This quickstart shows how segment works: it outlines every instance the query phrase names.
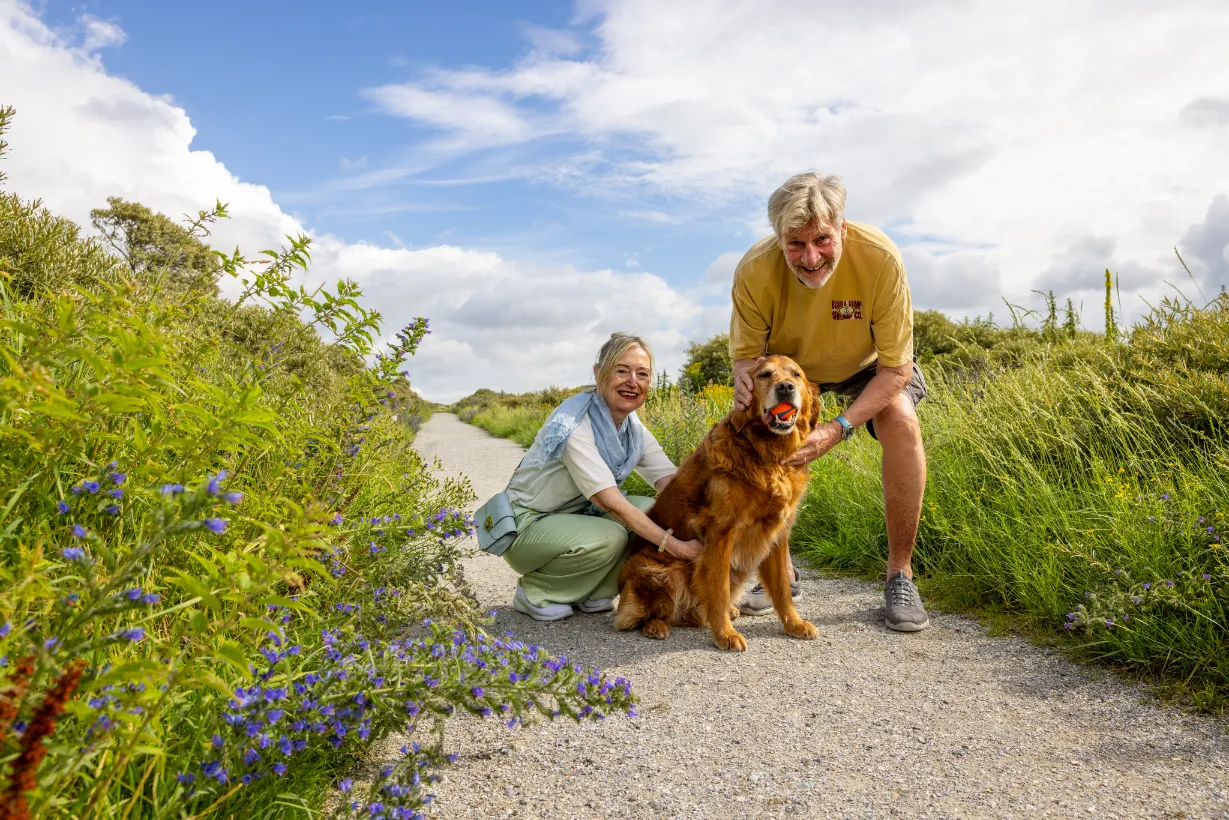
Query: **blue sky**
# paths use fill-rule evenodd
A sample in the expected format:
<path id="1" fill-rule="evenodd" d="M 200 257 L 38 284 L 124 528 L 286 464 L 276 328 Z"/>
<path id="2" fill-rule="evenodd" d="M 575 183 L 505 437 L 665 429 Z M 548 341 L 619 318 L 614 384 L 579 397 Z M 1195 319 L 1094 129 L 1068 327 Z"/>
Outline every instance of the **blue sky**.
<path id="1" fill-rule="evenodd" d="M 653 341 L 661 369 L 677 374 L 687 344 L 728 328 L 730 279 L 740 254 L 766 232 L 765 199 L 787 176 L 809 168 L 842 175 L 849 191 L 847 217 L 883 228 L 901 247 L 915 307 L 1005 319 L 1005 303 L 1038 307 L 1037 288 L 1082 305 L 1087 327 L 1100 328 L 1103 271 L 1115 270 L 1130 317 L 1189 281 L 1172 253 L 1178 246 L 1206 294 L 1229 281 L 1229 4 L 1208 0 L 1166 6 L 1134 0 L 1041 0 L 1019 5 L 989 0 L 892 0 L 868 5 L 818 0 L 601 0 L 524 4 L 222 2 L 199 7 L 118 0 L 0 0 L 0 103 L 17 107 L 5 185 L 84 225 L 108 195 L 121 195 L 177 217 L 222 199 L 234 215 L 210 241 L 253 252 L 302 231 L 314 237 L 310 283 L 353 278 L 385 316 L 388 336 L 415 316 L 430 316 L 434 331 L 410 367 L 414 386 L 432 399 L 451 400 L 483 386 L 516 391 L 585 381 L 596 349 L 613 330 L 639 332 Z"/>
<path id="2" fill-rule="evenodd" d="M 674 281 L 699 280 L 718 253 L 738 249 L 751 234 L 722 214 L 714 221 L 693 218 L 686 227 L 652 220 L 697 208 L 647 190 L 591 196 L 508 172 L 518 167 L 531 177 L 557 153 L 582 153 L 586 147 L 567 133 L 430 162 L 392 183 L 351 188 L 365 170 L 418 164 L 416 147 L 440 136 L 438 127 L 394 117 L 359 94 L 362 89 L 403 82 L 436 69 L 509 67 L 530 49 L 537 33 L 565 31 L 575 36 L 581 57 L 597 44 L 567 2 L 500 3 L 372 2 L 343 5 L 332 3 L 217 2 L 206 5 L 105 0 L 84 4 L 51 2 L 42 16 L 51 26 L 72 27 L 83 13 L 119 26 L 126 42 L 105 54 L 108 71 L 129 78 L 150 94 L 168 94 L 189 113 L 197 132 L 194 148 L 212 151 L 238 177 L 268 185 L 278 203 L 316 230 L 327 231 L 344 240 L 423 247 L 443 243 L 493 250 L 522 259 L 590 268 L 625 268 L 629 259 Z M 632 145 L 610 149 L 636 153 Z"/>

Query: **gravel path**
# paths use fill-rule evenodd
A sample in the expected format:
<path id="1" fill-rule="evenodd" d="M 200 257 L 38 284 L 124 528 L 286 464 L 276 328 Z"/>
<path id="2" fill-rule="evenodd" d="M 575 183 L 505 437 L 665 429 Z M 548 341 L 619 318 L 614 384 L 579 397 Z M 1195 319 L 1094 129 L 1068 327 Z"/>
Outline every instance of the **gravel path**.
<path id="1" fill-rule="evenodd" d="M 1017 638 L 993 638 L 968 618 L 931 611 L 932 628 L 912 635 L 892 633 L 882 625 L 882 586 L 822 576 L 803 567 L 799 610 L 821 629 L 820 639 L 806 643 L 785 638 L 774 615 L 737 621 L 751 648 L 744 654 L 726 654 L 712 647 L 707 630 L 676 630 L 664 643 L 613 630 L 611 613 L 540 624 L 511 610 L 516 575 L 499 559 L 479 552 L 466 563 L 466 574 L 485 607 L 498 608 L 497 627 L 575 660 L 630 678 L 642 701 L 639 719 L 616 717 L 595 724 L 547 723 L 511 731 L 498 722 L 461 717 L 450 724 L 448 746 L 461 757 L 439 784 L 435 817 L 631 818 L 836 817 L 1229 817 L 1229 737 L 1224 723 L 1158 707 L 1144 691 Z M 436 414 L 419 433 L 416 446 L 425 457 L 439 457 L 448 473 L 469 475 L 480 502 L 503 487 L 523 450 L 445 414 Z"/>

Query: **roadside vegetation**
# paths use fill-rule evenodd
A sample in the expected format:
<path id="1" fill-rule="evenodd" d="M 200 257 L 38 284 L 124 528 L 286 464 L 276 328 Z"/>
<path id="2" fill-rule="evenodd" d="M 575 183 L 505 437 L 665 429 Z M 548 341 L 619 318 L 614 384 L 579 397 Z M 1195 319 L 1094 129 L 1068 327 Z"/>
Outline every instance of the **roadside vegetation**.
<path id="1" fill-rule="evenodd" d="M 1164 301 L 1133 327 L 1120 328 L 1111 298 L 1113 281 L 1107 270 L 1104 333 L 1083 331 L 1074 307 L 1040 293 L 1041 310 L 1009 306 L 1010 324 L 1002 327 L 991 317 L 955 321 L 933 310 L 915 313 L 915 344 L 931 393 L 918 409 L 928 454 L 929 477 L 914 566 L 931 607 L 969 611 L 1148 680 L 1202 710 L 1224 712 L 1229 700 L 1229 294 L 1194 301 L 1179 295 Z M 878 445 L 861 432 L 813 466 L 813 480 L 792 537 L 792 548 L 822 567 L 877 579 L 886 555 Z M 691 345 L 677 385 L 662 378 L 640 414 L 677 462 L 731 406 L 726 339 L 719 336 Z M 527 445 L 553 406 L 570 391 L 554 390 L 514 396 L 483 391 L 462 404 L 461 417 Z M 827 396 L 826 418 L 840 411 L 834 396 Z"/>
<path id="2" fill-rule="evenodd" d="M 440 481 L 409 446 L 416 424 L 432 409 L 411 391 L 404 363 L 429 331 L 426 319 L 414 320 L 376 353 L 382 322 L 352 282 L 307 292 L 293 282 L 309 261 L 310 241 L 301 236 L 254 259 L 213 253 L 203 240 L 226 211 L 220 204 L 182 226 L 136 203 L 113 199 L 93 214 L 96 239 L 31 200 L 0 191 L 0 818 L 309 817 L 420 817 L 448 757 L 442 732 L 449 715 L 472 712 L 509 724 L 560 716 L 582 720 L 633 710 L 629 682 L 551 658 L 543 649 L 484 631 L 489 624 L 459 575 L 460 542 L 473 525 L 462 509 L 473 496 L 466 482 Z M 360 784 L 345 776 L 366 751 L 394 732 L 408 735 L 401 760 Z M 14 112 L 0 108 L 0 136 Z"/>

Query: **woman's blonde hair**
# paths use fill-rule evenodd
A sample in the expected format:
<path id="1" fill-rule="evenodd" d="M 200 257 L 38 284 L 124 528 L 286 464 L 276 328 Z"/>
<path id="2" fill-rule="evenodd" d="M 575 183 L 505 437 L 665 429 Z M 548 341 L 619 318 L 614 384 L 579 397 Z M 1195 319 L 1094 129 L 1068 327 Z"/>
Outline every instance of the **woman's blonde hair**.
<path id="1" fill-rule="evenodd" d="M 654 360 L 651 348 L 643 338 L 634 335 L 616 332 L 612 334 L 609 340 L 603 344 L 598 354 L 595 365 L 597 369 L 596 386 L 600 388 L 610 380 L 619 359 L 623 354 L 633 347 L 639 346 L 648 354 L 650 361 L 650 378 L 652 373 Z"/>
<path id="2" fill-rule="evenodd" d="M 768 203 L 768 218 L 778 238 L 784 237 L 785 232 L 797 230 L 804 227 L 813 221 L 837 229 L 842 224 L 846 200 L 846 191 L 840 177 L 835 175 L 822 176 L 812 171 L 792 176 L 772 194 Z"/>

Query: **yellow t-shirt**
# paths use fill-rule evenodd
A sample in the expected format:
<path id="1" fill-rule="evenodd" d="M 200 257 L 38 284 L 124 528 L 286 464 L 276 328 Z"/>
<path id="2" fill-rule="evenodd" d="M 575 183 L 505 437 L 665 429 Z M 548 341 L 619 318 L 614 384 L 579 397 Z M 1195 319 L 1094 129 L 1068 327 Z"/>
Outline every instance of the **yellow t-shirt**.
<path id="1" fill-rule="evenodd" d="M 811 290 L 800 284 L 790 270 L 774 234 L 759 241 L 744 256 L 736 269 L 732 291 L 733 308 L 730 332 L 730 351 L 734 361 L 769 354 L 784 354 L 796 360 L 812 383 L 840 383 L 879 359 L 886 366 L 901 366 L 913 360 L 913 318 L 910 293 L 899 251 L 886 235 L 871 226 L 849 221 L 842 253 L 836 271 L 823 287 Z"/>

